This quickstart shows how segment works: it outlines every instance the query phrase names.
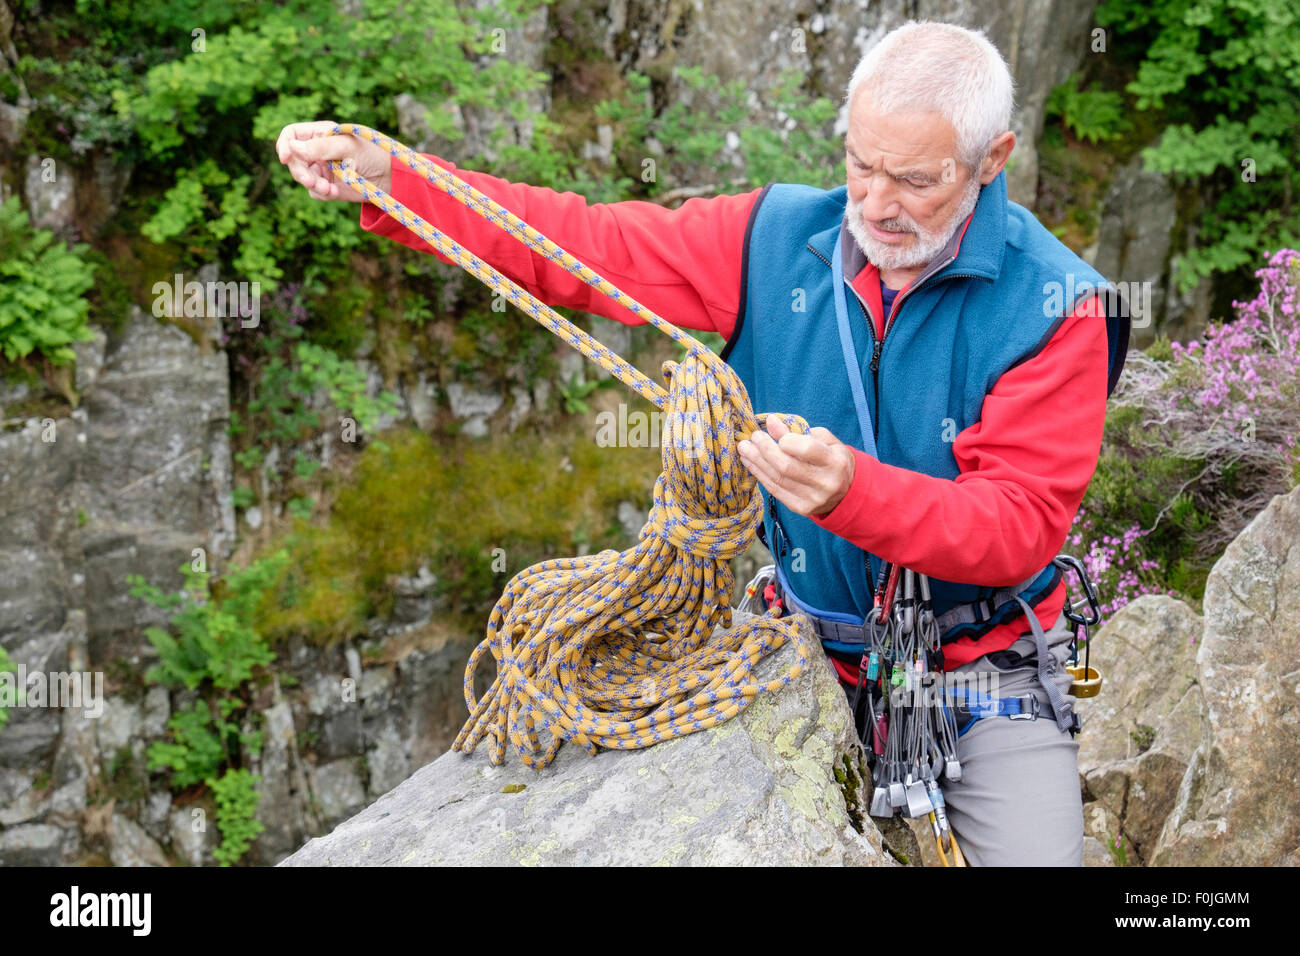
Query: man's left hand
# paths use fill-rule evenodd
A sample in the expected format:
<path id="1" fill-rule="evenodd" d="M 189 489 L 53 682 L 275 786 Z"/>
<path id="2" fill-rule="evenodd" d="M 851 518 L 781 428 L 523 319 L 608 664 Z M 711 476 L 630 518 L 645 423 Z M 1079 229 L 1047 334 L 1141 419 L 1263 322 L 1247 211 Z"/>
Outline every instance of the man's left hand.
<path id="1" fill-rule="evenodd" d="M 777 416 L 768 416 L 767 431 L 755 431 L 750 439 L 741 440 L 737 446 L 743 464 L 771 494 L 797 514 L 808 516 L 820 516 L 830 512 L 846 495 L 854 477 L 855 461 L 852 451 L 825 428 L 814 426 L 806 436 L 792 433 Z"/>

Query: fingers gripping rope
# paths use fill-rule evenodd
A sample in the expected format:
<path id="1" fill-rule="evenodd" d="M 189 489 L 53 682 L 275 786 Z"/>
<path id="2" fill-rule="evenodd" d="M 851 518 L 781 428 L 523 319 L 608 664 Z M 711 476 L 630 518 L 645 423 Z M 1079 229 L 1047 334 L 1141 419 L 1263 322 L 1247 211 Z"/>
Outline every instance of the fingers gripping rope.
<path id="1" fill-rule="evenodd" d="M 794 619 L 766 615 L 733 630 L 730 599 L 735 579 L 728 560 L 750 547 L 763 509 L 755 478 L 739 463 L 736 443 L 762 426 L 766 416 L 753 413 L 745 388 L 731 368 L 697 340 L 644 307 L 487 196 L 409 148 L 366 127 L 345 123 L 333 130 L 375 142 L 447 194 L 638 315 L 688 349 L 683 361 L 662 363 L 668 391 L 509 279 L 341 163 L 329 166 L 342 181 L 604 369 L 667 412 L 662 471 L 654 487 L 654 504 L 636 546 L 626 551 L 544 561 L 513 577 L 490 615 L 486 637 L 469 656 L 463 690 L 470 715 L 452 749 L 469 753 L 485 738 L 491 738 L 490 762 L 502 764 L 508 744 L 529 768 L 547 767 L 566 739 L 595 754 L 599 748 L 635 749 L 714 726 L 737 715 L 761 691 L 774 691 L 796 678 L 807 664 L 807 651 Z M 764 683 L 753 678 L 757 662 L 790 639 L 796 642 L 799 658 L 786 675 Z M 486 653 L 495 659 L 498 674 L 486 695 L 475 700 L 472 679 Z M 796 415 L 779 415 L 793 433 L 807 434 L 809 425 Z"/>

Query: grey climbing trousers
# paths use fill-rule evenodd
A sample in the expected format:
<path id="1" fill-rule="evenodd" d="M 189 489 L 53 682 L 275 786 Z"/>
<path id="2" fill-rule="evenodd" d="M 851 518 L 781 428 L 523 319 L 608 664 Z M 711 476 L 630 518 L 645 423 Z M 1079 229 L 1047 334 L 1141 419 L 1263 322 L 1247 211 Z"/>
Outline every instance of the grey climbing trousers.
<path id="1" fill-rule="evenodd" d="M 962 770 L 960 782 L 942 781 L 948 817 L 965 858 L 970 866 L 1081 866 L 1084 829 L 1077 764 L 1078 744 L 1068 732 L 1059 730 L 1051 715 L 1048 698 L 1039 681 L 1034 636 L 1026 631 L 1007 651 L 986 655 L 954 670 L 963 676 L 984 671 L 997 678 L 996 697 L 1015 697 L 1034 692 L 1043 712 L 1034 721 L 1000 716 L 979 719 L 959 738 L 957 751 Z M 1048 650 L 1058 660 L 1055 681 L 1062 696 L 1067 693 L 1072 679 L 1064 667 L 1074 631 L 1062 612 L 1051 629 L 1045 632 Z"/>

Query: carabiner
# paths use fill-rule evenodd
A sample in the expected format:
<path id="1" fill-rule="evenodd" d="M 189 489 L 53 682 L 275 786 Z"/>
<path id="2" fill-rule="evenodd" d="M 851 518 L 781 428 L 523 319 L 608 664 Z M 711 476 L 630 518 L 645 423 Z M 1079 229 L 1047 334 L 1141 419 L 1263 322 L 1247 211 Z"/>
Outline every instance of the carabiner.
<path id="1" fill-rule="evenodd" d="M 1084 590 L 1086 603 L 1089 607 L 1089 616 L 1084 616 L 1076 613 L 1075 608 L 1084 601 L 1076 603 L 1069 598 L 1069 591 L 1067 582 L 1067 599 L 1063 611 L 1067 619 L 1074 623 L 1090 627 L 1100 623 L 1101 617 L 1099 600 L 1095 589 L 1082 562 L 1076 557 L 1065 554 L 1058 554 L 1052 562 L 1067 572 L 1072 570 L 1076 573 Z"/>

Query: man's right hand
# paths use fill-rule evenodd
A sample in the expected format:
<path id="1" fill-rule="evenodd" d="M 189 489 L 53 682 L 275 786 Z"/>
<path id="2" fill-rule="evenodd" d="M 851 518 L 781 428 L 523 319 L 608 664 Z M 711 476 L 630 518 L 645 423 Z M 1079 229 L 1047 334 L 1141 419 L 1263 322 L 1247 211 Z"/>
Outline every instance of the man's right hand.
<path id="1" fill-rule="evenodd" d="M 391 156 L 383 147 L 348 135 L 331 135 L 330 131 L 337 125 L 332 120 L 291 124 L 283 128 L 276 144 L 278 157 L 288 168 L 295 180 L 304 186 L 314 199 L 362 202 L 363 198 L 344 183 L 337 181 L 326 164 L 331 161 L 353 160 L 356 173 L 387 193 L 391 191 Z"/>

